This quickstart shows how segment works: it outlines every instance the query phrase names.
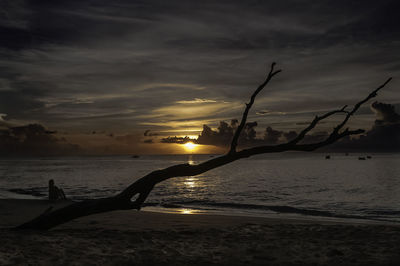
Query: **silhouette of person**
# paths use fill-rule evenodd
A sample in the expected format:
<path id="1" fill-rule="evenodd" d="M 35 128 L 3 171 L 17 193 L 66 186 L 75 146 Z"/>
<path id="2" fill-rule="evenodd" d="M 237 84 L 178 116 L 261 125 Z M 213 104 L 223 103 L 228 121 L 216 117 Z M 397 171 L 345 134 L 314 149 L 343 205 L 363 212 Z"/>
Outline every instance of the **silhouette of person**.
<path id="1" fill-rule="evenodd" d="M 64 191 L 56 186 L 53 179 L 50 179 L 49 182 L 49 199 L 50 201 L 54 201 L 59 200 L 66 199 L 66 197 Z"/>

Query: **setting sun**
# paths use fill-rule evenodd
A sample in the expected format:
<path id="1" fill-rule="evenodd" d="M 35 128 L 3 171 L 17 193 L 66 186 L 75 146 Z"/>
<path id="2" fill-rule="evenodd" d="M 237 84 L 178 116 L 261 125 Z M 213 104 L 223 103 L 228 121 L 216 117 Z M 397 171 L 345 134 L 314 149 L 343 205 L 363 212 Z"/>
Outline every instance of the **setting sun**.
<path id="1" fill-rule="evenodd" d="M 188 142 L 184 144 L 184 146 L 186 150 L 191 152 L 195 150 L 198 145 L 193 143 L 194 142 Z"/>

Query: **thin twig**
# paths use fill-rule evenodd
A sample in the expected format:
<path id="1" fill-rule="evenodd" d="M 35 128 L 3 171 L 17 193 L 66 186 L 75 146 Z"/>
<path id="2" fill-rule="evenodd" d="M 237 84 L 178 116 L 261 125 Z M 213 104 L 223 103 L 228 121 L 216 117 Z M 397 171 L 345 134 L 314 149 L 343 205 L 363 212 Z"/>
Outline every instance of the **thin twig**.
<path id="1" fill-rule="evenodd" d="M 236 152 L 236 148 L 238 144 L 238 140 L 241 133 L 246 124 L 248 113 L 255 101 L 255 99 L 258 94 L 269 82 L 274 76 L 282 71 L 283 70 L 274 70 L 276 64 L 277 63 L 273 62 L 270 67 L 270 70 L 264 82 L 255 90 L 250 99 L 250 102 L 246 104 L 245 110 L 244 110 L 241 121 L 238 127 L 235 132 L 234 136 L 232 140 L 230 149 L 229 153 L 232 154 Z"/>

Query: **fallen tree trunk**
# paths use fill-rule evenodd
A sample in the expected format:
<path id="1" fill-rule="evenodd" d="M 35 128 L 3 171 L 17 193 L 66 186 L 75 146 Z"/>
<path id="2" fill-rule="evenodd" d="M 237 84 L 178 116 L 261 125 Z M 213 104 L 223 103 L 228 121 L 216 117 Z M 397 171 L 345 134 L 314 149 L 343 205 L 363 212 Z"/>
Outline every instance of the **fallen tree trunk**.
<path id="1" fill-rule="evenodd" d="M 242 150 L 236 151 L 237 144 L 240 134 L 246 123 L 248 113 L 252 106 L 258 94 L 280 70 L 274 70 L 275 63 L 273 63 L 265 80 L 255 91 L 247 104 L 240 123 L 234 135 L 229 152 L 225 155 L 218 157 L 196 165 L 182 164 L 175 165 L 161 170 L 154 171 L 139 179 L 115 196 L 78 202 L 53 211 L 50 209 L 34 219 L 16 227 L 15 229 L 23 229 L 46 230 L 80 217 L 98 213 L 120 210 L 135 209 L 139 210 L 149 194 L 155 185 L 166 180 L 174 177 L 193 176 L 200 174 L 240 159 L 245 158 L 259 154 L 270 153 L 275 153 L 289 151 L 312 151 L 330 144 L 346 136 L 363 133 L 365 131 L 361 129 L 356 130 L 342 129 L 349 119 L 359 108 L 363 104 L 377 95 L 377 92 L 390 82 L 391 78 L 373 91 L 364 99 L 356 104 L 351 111 L 346 111 L 346 106 L 340 109 L 329 112 L 321 116 L 316 116 L 310 124 L 303 130 L 299 134 L 295 139 L 283 144 L 271 146 L 260 146 Z M 346 114 L 344 120 L 336 126 L 325 140 L 317 143 L 307 144 L 298 144 L 304 138 L 308 132 L 314 128 L 320 121 L 338 113 Z M 138 197 L 133 200 L 136 195 Z"/>

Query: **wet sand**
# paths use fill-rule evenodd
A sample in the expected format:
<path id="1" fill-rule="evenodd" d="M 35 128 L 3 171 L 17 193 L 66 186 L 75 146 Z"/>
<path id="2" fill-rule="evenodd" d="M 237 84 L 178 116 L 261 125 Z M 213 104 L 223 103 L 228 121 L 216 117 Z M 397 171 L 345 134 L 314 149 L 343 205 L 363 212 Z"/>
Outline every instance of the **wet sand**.
<path id="1" fill-rule="evenodd" d="M 140 211 L 118 211 L 84 217 L 45 232 L 13 231 L 10 228 L 30 219 L 41 213 L 50 206 L 49 202 L 36 200 L 0 200 L 0 265 L 190 265 L 400 265 L 400 225 L 385 223 L 343 222 L 308 220 L 197 214 L 168 214 Z M 66 202 L 57 205 L 70 204 Z"/>

